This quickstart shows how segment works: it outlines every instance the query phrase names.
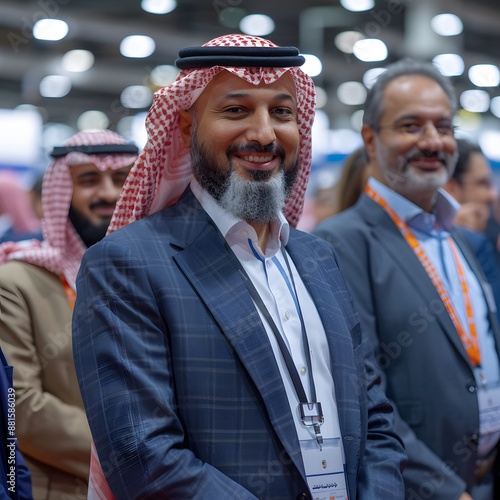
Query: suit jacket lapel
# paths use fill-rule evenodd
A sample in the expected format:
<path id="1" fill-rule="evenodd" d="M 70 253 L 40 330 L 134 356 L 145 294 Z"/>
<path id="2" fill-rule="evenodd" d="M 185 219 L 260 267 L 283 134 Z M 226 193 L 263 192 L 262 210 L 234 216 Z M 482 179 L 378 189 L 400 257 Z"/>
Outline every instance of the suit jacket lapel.
<path id="1" fill-rule="evenodd" d="M 177 244 L 182 250 L 174 258 L 211 313 L 250 375 L 261 395 L 274 428 L 286 451 L 301 473 L 305 477 L 298 439 L 286 394 L 267 334 L 245 284 L 230 259 L 224 238 L 194 197 L 190 191 L 184 194 L 180 206 L 185 203 L 192 207 L 189 212 L 189 224 L 184 223 L 179 229 Z"/>
<path id="2" fill-rule="evenodd" d="M 427 273 L 414 253 L 386 212 L 376 203 L 363 194 L 359 204 L 359 208 L 368 224 L 372 227 L 371 234 L 387 252 L 392 260 L 399 268 L 398 272 L 404 273 L 414 285 L 415 289 L 422 297 L 425 302 L 431 304 L 442 300 Z M 451 319 L 443 304 L 439 313 L 433 313 L 451 342 L 463 358 L 470 364 L 468 356 Z"/>

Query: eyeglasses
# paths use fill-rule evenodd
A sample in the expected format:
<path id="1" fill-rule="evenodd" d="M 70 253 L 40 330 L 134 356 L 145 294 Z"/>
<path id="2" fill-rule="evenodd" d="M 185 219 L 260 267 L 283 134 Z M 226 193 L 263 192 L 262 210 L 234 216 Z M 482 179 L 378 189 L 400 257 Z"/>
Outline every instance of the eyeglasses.
<path id="1" fill-rule="evenodd" d="M 402 121 L 404 122 L 388 125 L 380 125 L 376 128 L 379 130 L 384 129 L 391 129 L 403 135 L 414 136 L 418 136 L 422 135 L 427 131 L 429 126 L 432 125 L 432 129 L 436 131 L 439 136 L 444 137 L 452 137 L 456 128 L 451 122 L 442 122 L 434 123 L 430 121 L 425 122 L 409 121 Z"/>

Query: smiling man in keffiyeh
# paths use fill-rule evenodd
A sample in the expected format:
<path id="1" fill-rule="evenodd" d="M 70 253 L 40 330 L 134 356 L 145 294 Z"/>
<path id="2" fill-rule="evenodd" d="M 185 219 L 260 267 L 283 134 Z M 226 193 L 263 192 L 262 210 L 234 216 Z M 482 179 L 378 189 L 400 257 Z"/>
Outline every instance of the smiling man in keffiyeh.
<path id="1" fill-rule="evenodd" d="M 329 244 L 294 229 L 300 217 L 311 161 L 311 131 L 316 97 L 312 81 L 299 67 L 305 60 L 294 47 L 280 47 L 259 37 L 229 35 L 181 51 L 177 63 L 181 71 L 175 83 L 157 92 L 147 119 L 148 141 L 126 181 L 106 238 L 88 250 L 79 272 L 73 329 L 75 363 L 97 453 L 114 497 L 121 498 L 311 498 L 319 492 L 338 498 L 378 499 L 397 498 L 402 491 L 401 467 L 405 460 L 401 445 L 391 429 L 391 410 L 362 351 L 358 322 Z"/>
<path id="2" fill-rule="evenodd" d="M 33 493 L 35 499 L 86 498 L 91 438 L 74 371 L 71 336 L 71 320 L 75 291 L 75 278 L 83 255 L 87 248 L 104 236 L 124 180 L 137 156 L 137 148 L 127 143 L 120 135 L 108 130 L 90 130 L 77 133 L 62 146 L 54 148 L 52 154 L 54 161 L 48 166 L 43 179 L 42 196 L 44 241 L 32 240 L 0 244 L 0 341 L 8 361 L 14 368 L 14 385 L 16 392 L 17 435 L 20 448 L 32 473 Z"/>

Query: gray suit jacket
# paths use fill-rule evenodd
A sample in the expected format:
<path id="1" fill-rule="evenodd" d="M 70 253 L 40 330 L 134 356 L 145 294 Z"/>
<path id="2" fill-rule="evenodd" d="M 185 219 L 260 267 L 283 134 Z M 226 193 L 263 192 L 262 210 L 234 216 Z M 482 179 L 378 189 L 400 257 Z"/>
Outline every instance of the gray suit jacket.
<path id="1" fill-rule="evenodd" d="M 299 444 L 283 383 L 265 330 L 246 287 L 229 257 L 223 237 L 189 190 L 174 206 L 130 225 L 104 238 L 86 253 L 79 273 L 73 325 L 75 362 L 85 406 L 101 464 L 116 498 L 245 498 L 293 499 L 307 490 Z M 314 300 L 327 332 L 345 453 L 349 498 L 370 499 L 403 498 L 403 484 L 400 469 L 405 459 L 401 444 L 392 432 L 392 412 L 371 368 L 366 373 L 358 320 L 329 245 L 316 237 L 293 230 L 287 249 Z"/>
<path id="2" fill-rule="evenodd" d="M 333 244 L 342 271 L 360 314 L 363 338 L 375 348 L 377 361 L 386 374 L 386 393 L 399 414 L 396 420 L 396 430 L 402 436 L 409 459 L 404 475 L 408 498 L 427 498 L 447 500 L 454 498 L 472 485 L 477 451 L 479 420 L 476 386 L 470 362 L 456 330 L 433 284 L 414 253 L 384 210 L 364 194 L 355 206 L 319 225 L 314 232 Z M 453 234 L 455 240 L 489 296 L 488 285 L 469 247 L 458 234 Z M 500 343 L 500 335 L 495 315 L 491 309 L 489 315 L 498 347 Z"/>

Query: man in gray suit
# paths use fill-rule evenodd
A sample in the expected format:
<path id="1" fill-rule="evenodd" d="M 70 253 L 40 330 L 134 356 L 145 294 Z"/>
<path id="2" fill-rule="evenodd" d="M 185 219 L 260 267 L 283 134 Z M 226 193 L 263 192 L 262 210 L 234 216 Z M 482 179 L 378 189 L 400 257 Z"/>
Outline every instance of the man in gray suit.
<path id="1" fill-rule="evenodd" d="M 177 64 L 182 70 L 175 82 L 157 93 L 147 120 L 149 140 L 123 188 L 111 225 L 111 233 L 87 252 L 79 274 L 73 325 L 76 368 L 97 453 L 112 494 L 117 498 L 240 499 L 348 498 L 370 500 L 401 499 L 404 491 L 401 470 L 406 458 L 392 427 L 392 411 L 360 342 L 359 323 L 328 242 L 293 229 L 300 215 L 311 158 L 310 141 L 315 99 L 313 82 L 299 67 L 304 61 L 295 48 L 277 46 L 261 38 L 228 34 L 203 46 L 182 50 Z"/>
<path id="2" fill-rule="evenodd" d="M 397 411 L 396 429 L 403 439 L 410 461 L 404 473 L 407 499 L 493 499 L 493 471 L 500 431 L 499 392 L 500 373 L 498 351 L 500 339 L 489 288 L 473 255 L 453 231 L 452 222 L 458 204 L 440 188 L 452 173 L 456 160 L 453 120 L 455 101 L 453 86 L 431 65 L 403 59 L 387 68 L 370 90 L 365 105 L 362 136 L 373 167 L 373 175 L 356 205 L 319 225 L 314 232 L 334 244 L 341 269 L 361 316 L 362 336 L 375 350 L 380 367 L 384 369 L 387 393 Z"/>

